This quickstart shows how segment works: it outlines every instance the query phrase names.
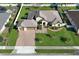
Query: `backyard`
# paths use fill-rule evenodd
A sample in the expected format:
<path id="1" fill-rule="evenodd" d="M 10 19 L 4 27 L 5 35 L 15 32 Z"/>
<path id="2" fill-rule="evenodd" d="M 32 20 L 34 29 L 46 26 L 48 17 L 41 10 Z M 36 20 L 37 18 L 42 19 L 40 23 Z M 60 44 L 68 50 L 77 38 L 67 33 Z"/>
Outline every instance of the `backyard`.
<path id="1" fill-rule="evenodd" d="M 22 21 L 22 19 L 26 19 L 28 14 L 31 10 L 52 10 L 52 8 L 50 6 L 46 7 L 45 6 L 41 7 L 28 6 L 23 6 L 19 16 L 18 21 Z"/>

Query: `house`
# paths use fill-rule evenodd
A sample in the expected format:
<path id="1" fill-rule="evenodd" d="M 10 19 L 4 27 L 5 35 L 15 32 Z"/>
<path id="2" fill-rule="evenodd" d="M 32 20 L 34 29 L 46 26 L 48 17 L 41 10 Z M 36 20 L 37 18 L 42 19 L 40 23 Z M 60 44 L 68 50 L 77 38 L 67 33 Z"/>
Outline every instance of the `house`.
<path id="1" fill-rule="evenodd" d="M 9 18 L 12 16 L 10 14 L 5 12 L 6 13 L 0 13 L 0 35 L 2 33 L 5 28 L 5 26 L 9 20 Z"/>
<path id="2" fill-rule="evenodd" d="M 1 6 L 0 7 L 0 13 L 2 13 L 6 12 L 7 9 L 5 7 Z"/>
<path id="3" fill-rule="evenodd" d="M 79 10 L 68 10 L 66 13 L 67 16 L 70 22 L 74 28 L 77 32 L 78 35 L 79 33 Z"/>
<path id="4" fill-rule="evenodd" d="M 42 21 L 41 24 L 42 22 L 42 26 L 49 26 L 47 25 L 54 26 L 58 26 L 60 23 L 61 25 L 62 21 L 58 12 L 59 11 L 53 10 L 37 10 L 33 11 L 30 11 L 27 18 L 29 19 L 33 19 L 37 22 Z M 57 25 L 57 24 L 58 24 L 58 25 Z"/>
<path id="5" fill-rule="evenodd" d="M 37 28 L 37 22 L 35 20 L 31 19 L 32 20 L 28 19 L 26 19 L 21 23 L 20 27 L 17 28 L 20 30 L 25 30 L 23 31 L 32 30 L 36 30 Z"/>

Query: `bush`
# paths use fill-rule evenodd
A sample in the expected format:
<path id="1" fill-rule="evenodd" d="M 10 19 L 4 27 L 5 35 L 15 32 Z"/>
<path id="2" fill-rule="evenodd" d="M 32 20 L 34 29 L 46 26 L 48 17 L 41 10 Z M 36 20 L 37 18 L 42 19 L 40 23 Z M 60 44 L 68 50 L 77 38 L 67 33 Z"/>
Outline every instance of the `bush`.
<path id="1" fill-rule="evenodd" d="M 61 37 L 61 39 L 60 40 L 65 43 L 68 39 L 65 37 Z"/>
<path id="2" fill-rule="evenodd" d="M 25 16 L 21 17 L 21 19 L 28 19 L 26 18 L 28 17 Z"/>
<path id="3" fill-rule="evenodd" d="M 46 34 L 46 36 L 48 36 L 49 38 L 53 37 L 49 34 Z"/>
<path id="4" fill-rule="evenodd" d="M 3 40 L 3 37 L 1 35 L 0 37 L 0 42 L 4 41 Z"/>
<path id="5" fill-rule="evenodd" d="M 10 27 L 10 23 L 9 22 L 4 26 L 6 27 Z"/>
<path id="6" fill-rule="evenodd" d="M 35 38 L 35 41 L 39 41 L 39 39 L 37 38 Z"/>

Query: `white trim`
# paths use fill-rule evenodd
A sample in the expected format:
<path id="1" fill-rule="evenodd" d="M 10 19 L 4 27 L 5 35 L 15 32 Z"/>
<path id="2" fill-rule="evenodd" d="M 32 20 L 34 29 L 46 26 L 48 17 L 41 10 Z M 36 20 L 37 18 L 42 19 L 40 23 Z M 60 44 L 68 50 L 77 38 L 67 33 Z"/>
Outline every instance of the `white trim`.
<path id="1" fill-rule="evenodd" d="M 79 34 L 79 28 L 77 31 L 77 34 Z"/>
<path id="2" fill-rule="evenodd" d="M 0 34 L 4 31 L 5 27 L 5 26 L 4 24 L 1 30 L 0 29 Z"/>
<path id="3" fill-rule="evenodd" d="M 46 3 L 48 4 L 44 3 L 40 3 L 36 4 L 37 3 L 30 3 L 32 4 L 29 3 L 27 4 L 23 4 L 23 6 L 51 6 L 51 3 Z M 79 6 L 78 4 L 67 4 L 63 3 L 62 6 Z M 61 6 L 61 4 L 58 4 L 58 6 Z"/>
<path id="4" fill-rule="evenodd" d="M 18 13 L 16 18 L 14 22 L 14 25 L 16 25 L 16 21 L 17 21 L 21 11 L 23 6 L 23 5 L 22 3 Z"/>
<path id="5" fill-rule="evenodd" d="M 9 6 L 9 5 L 13 6 L 17 6 L 17 4 L 9 3 L 4 4 L 6 3 L 0 3 L 0 6 Z"/>

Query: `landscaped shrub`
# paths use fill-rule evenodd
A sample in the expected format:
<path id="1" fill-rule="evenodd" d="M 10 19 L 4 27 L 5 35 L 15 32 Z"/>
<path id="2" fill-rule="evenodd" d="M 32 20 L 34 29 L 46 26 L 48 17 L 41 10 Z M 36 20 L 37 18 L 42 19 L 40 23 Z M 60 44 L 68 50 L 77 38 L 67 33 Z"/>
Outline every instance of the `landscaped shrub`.
<path id="1" fill-rule="evenodd" d="M 26 19 L 28 17 L 24 16 L 22 17 L 20 18 L 22 19 Z"/>
<path id="2" fill-rule="evenodd" d="M 13 18 L 12 16 L 9 20 L 9 22 L 4 26 L 9 27 L 10 27 L 13 20 L 12 18 Z"/>
<path id="3" fill-rule="evenodd" d="M 67 44 L 70 44 L 71 42 L 71 40 L 67 37 L 61 37 L 61 41 Z"/>
<path id="4" fill-rule="evenodd" d="M 3 40 L 3 37 L 1 35 L 0 37 L 0 42 L 4 41 Z"/>
<path id="5" fill-rule="evenodd" d="M 6 27 L 10 27 L 10 22 L 9 22 L 4 26 Z"/>
<path id="6" fill-rule="evenodd" d="M 35 38 L 35 41 L 39 41 L 39 39 L 37 38 Z"/>
<path id="7" fill-rule="evenodd" d="M 25 15 L 28 15 L 28 13 L 25 13 Z"/>
<path id="8" fill-rule="evenodd" d="M 29 8 L 27 7 L 24 9 L 29 10 Z"/>
<path id="9" fill-rule="evenodd" d="M 65 37 L 61 37 L 60 40 L 65 43 L 68 39 Z"/>
<path id="10" fill-rule="evenodd" d="M 49 34 L 46 34 L 46 36 L 48 36 L 49 38 L 53 37 Z"/>

